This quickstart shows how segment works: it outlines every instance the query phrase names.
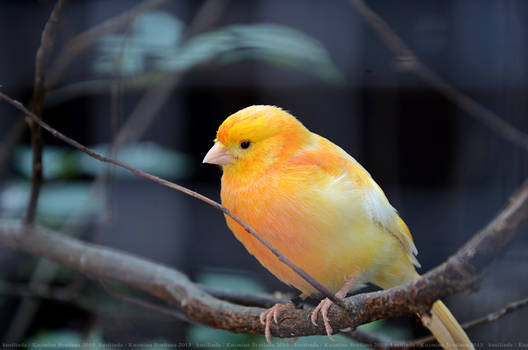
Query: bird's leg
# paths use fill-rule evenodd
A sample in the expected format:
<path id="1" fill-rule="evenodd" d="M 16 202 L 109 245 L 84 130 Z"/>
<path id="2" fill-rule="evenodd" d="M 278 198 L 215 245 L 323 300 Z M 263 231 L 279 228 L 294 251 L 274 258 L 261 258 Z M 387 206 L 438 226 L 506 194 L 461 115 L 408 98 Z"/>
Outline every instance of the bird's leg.
<path id="1" fill-rule="evenodd" d="M 324 298 L 319 304 L 312 313 L 311 318 L 312 323 L 317 327 L 317 321 L 319 312 L 321 313 L 326 332 L 328 336 L 331 340 L 335 340 L 332 337 L 333 330 L 329 323 L 328 314 L 329 307 L 334 304 L 329 298 Z M 343 286 L 335 295 L 338 298 L 344 298 L 348 292 L 352 287 L 357 280 L 357 276 L 351 276 L 345 283 Z"/>
<path id="2" fill-rule="evenodd" d="M 292 309 L 296 309 L 298 304 L 300 305 L 302 300 L 308 295 L 302 294 L 299 296 L 294 298 L 286 304 L 280 304 L 278 303 L 269 309 L 265 311 L 260 314 L 260 321 L 265 327 L 265 334 L 266 340 L 270 346 L 273 346 L 271 339 L 271 332 L 270 328 L 272 320 L 278 325 L 278 317 L 281 311 Z M 294 337 L 293 342 L 294 342 L 298 339 Z"/>
<path id="3" fill-rule="evenodd" d="M 275 304 L 274 306 L 260 314 L 260 321 L 265 327 L 265 336 L 266 340 L 270 346 L 273 346 L 271 339 L 271 332 L 270 327 L 273 320 L 278 325 L 278 316 L 281 311 L 289 309 L 295 309 L 294 305 L 291 301 L 286 304 Z"/>

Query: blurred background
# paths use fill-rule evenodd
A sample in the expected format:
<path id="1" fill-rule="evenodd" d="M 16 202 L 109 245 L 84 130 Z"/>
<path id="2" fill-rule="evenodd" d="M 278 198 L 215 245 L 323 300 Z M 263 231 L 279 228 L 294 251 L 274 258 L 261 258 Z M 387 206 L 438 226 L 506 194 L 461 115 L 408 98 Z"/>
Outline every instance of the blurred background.
<path id="1" fill-rule="evenodd" d="M 528 174 L 528 153 L 463 111 L 415 75 L 402 69 L 396 58 L 349 1 L 281 0 L 71 1 L 66 4 L 57 27 L 55 43 L 46 72 L 45 120 L 63 133 L 106 154 L 219 200 L 220 169 L 200 162 L 212 143 L 218 125 L 229 115 L 250 104 L 276 104 L 296 115 L 308 128 L 341 146 L 367 168 L 412 230 L 424 273 L 443 261 L 502 209 L 512 192 Z M 219 288 L 266 293 L 277 291 L 295 294 L 259 265 L 231 235 L 220 212 L 190 197 L 92 160 L 44 132 L 43 184 L 38 204 L 37 223 L 84 240 L 121 250 L 180 269 L 194 281 Z M 50 262 L 0 248 L 0 333 L 3 343 L 28 342 L 32 348 L 44 344 L 73 344 L 81 342 L 139 344 L 135 347 L 161 348 L 161 344 L 187 342 L 193 347 L 217 347 L 223 344 L 264 345 L 264 337 L 235 334 L 184 323 L 164 314 L 130 305 L 109 294 L 99 283 Z M 520 0 L 491 1 L 405 0 L 367 2 L 431 70 L 520 130 L 528 133 L 528 2 Z M 55 1 L 1 1 L 0 6 L 0 83 L 3 91 L 27 105 L 33 92 L 36 49 Z M 446 302 L 460 322 L 480 317 L 528 294 L 528 241 L 525 229 L 487 272 L 478 292 L 450 297 Z M 0 102 L 0 220 L 21 219 L 28 202 L 31 180 L 31 146 L 29 132 L 17 110 Z M 526 328 L 528 312 L 525 308 L 498 321 L 469 330 L 470 338 L 481 345 L 528 343 Z M 427 334 L 416 319 L 406 318 L 372 323 L 364 327 L 401 341 Z M 295 348 L 331 343 L 325 336 L 300 339 Z M 351 341 L 339 336 L 338 344 L 349 346 Z M 132 292 L 121 286 L 112 286 L 125 294 Z"/>

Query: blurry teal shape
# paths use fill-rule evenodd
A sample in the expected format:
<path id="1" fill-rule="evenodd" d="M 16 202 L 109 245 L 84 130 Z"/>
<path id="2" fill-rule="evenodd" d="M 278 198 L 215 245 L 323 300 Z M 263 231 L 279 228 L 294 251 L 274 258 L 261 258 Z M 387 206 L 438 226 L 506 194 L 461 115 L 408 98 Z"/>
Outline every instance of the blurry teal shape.
<path id="1" fill-rule="evenodd" d="M 112 155 L 113 158 L 125 163 L 145 172 L 148 172 L 158 176 L 170 178 L 187 178 L 191 176 L 193 172 L 195 163 L 190 156 L 171 150 L 156 143 L 145 141 L 121 146 L 116 154 Z M 112 174 L 118 177 L 134 177 L 130 172 L 116 166 L 101 162 L 83 153 L 79 153 L 79 158 L 80 162 L 79 166 L 82 173 L 98 176 L 107 166 L 112 167 Z M 108 155 L 109 148 L 109 144 L 100 144 L 91 148 L 99 153 Z"/>
<path id="2" fill-rule="evenodd" d="M 86 337 L 77 332 L 69 330 L 56 330 L 54 331 L 42 331 L 38 334 L 24 342 L 29 350 L 39 350 L 51 348 L 61 350 L 79 349 L 90 350 L 100 349 L 105 346 L 105 342 L 100 331 L 96 331 L 92 332 Z"/>
<path id="3" fill-rule="evenodd" d="M 152 173 L 159 176 L 173 178 L 187 178 L 192 175 L 195 163 L 190 156 L 174 151 L 153 142 L 139 142 L 121 146 L 117 154 L 118 159 L 141 170 Z M 43 151 L 43 175 L 46 180 L 66 178 L 82 175 L 100 175 L 105 166 L 112 166 L 112 173 L 120 177 L 128 177 L 132 176 L 128 171 L 120 169 L 115 166 L 100 162 L 79 151 L 64 147 L 46 146 Z M 19 146 L 15 151 L 14 163 L 15 169 L 27 178 L 31 178 L 32 160 L 32 149 L 28 146 Z M 108 154 L 109 144 L 94 145 L 93 149 L 102 154 Z"/>
<path id="4" fill-rule="evenodd" d="M 42 157 L 43 169 L 43 175 L 44 179 L 49 179 L 69 177 L 78 174 L 78 164 L 75 153 L 76 151 L 62 147 L 52 146 L 44 146 Z M 13 158 L 15 169 L 21 173 L 27 178 L 31 178 L 32 168 L 32 149 L 28 146 L 18 146 L 15 150 Z"/>
<path id="5" fill-rule="evenodd" d="M 193 325 L 188 329 L 187 336 L 187 340 L 193 347 L 210 349 L 227 348 L 271 348 L 266 342 L 264 335 L 238 334 L 223 330 L 215 329 L 197 325 Z M 333 342 L 326 336 L 319 336 L 301 337 L 293 344 L 286 344 L 292 339 L 282 339 L 272 337 L 272 341 L 276 347 L 288 349 L 340 348 L 370 349 L 362 344 L 357 343 L 341 335 L 335 335 Z"/>
<path id="6" fill-rule="evenodd" d="M 102 199 L 94 196 L 91 184 L 86 182 L 55 182 L 42 186 L 37 211 L 37 219 L 42 223 L 52 226 L 56 226 L 63 223 L 74 214 L 82 212 L 83 214 L 77 217 L 80 223 L 102 213 L 103 207 Z M 0 210 L 3 217 L 14 218 L 22 216 L 25 210 L 29 198 L 30 188 L 29 182 L 16 181 L 11 183 L 4 187 L 0 195 Z"/>
<path id="7" fill-rule="evenodd" d="M 119 73 L 123 75 L 134 75 L 148 70 L 147 60 L 151 59 L 154 63 L 159 59 L 164 57 L 177 46 L 181 39 L 184 26 L 181 21 L 168 13 L 160 11 L 153 11 L 142 14 L 134 21 L 130 33 L 126 35 L 107 35 L 100 39 L 98 49 L 99 53 L 94 65 L 94 70 L 99 73 Z"/>
<path id="8" fill-rule="evenodd" d="M 300 31 L 284 25 L 263 23 L 231 25 L 193 37 L 187 41 L 182 42 L 184 26 L 180 20 L 165 12 L 156 11 L 143 14 L 135 21 L 132 32 L 126 35 L 107 35 L 100 40 L 98 48 L 99 53 L 94 65 L 94 70 L 101 74 L 135 75 L 145 73 L 150 70 L 171 71 L 186 71 L 198 65 L 211 62 L 225 64 L 247 59 L 260 60 L 287 69 L 303 71 L 314 75 L 330 83 L 343 83 L 343 78 L 324 46 L 317 40 Z"/>
<path id="9" fill-rule="evenodd" d="M 198 273 L 194 279 L 199 283 L 208 286 L 220 289 L 224 289 L 254 293 L 263 293 L 267 292 L 265 287 L 256 279 L 246 274 L 243 274 L 223 269 L 222 270 L 204 271 Z"/>
<path id="10" fill-rule="evenodd" d="M 365 331 L 372 332 L 397 342 L 400 341 L 405 341 L 413 339 L 411 330 L 409 328 L 396 325 L 386 320 L 378 320 L 357 327 Z"/>
<path id="11" fill-rule="evenodd" d="M 229 26 L 207 33 L 195 37 L 183 45 L 177 55 L 167 58 L 165 70 L 186 70 L 198 64 L 205 63 L 213 59 L 222 64 L 226 64 L 246 59 L 260 60 L 279 67 L 307 72 L 331 83 L 339 83 L 343 81 L 341 75 L 324 46 L 317 40 L 291 27 L 275 24 L 246 24 Z"/>

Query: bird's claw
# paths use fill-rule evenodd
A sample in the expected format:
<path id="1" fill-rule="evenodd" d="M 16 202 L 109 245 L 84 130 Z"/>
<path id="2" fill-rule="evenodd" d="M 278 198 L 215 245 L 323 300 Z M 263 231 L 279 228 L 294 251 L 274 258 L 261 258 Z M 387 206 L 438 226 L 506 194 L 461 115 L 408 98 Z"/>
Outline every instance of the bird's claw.
<path id="1" fill-rule="evenodd" d="M 327 334 L 330 339 L 330 340 L 334 341 L 333 336 L 332 337 L 333 330 L 331 326 L 330 325 L 328 315 L 329 308 L 334 304 L 330 299 L 326 298 L 324 298 L 314 310 L 311 315 L 311 322 L 316 326 L 318 326 L 317 321 L 319 312 L 320 312 L 322 316 L 325 329 Z"/>
<path id="2" fill-rule="evenodd" d="M 278 317 L 281 311 L 288 309 L 294 309 L 296 307 L 290 302 L 286 304 L 276 304 L 269 309 L 261 313 L 259 317 L 261 324 L 265 325 L 265 337 L 267 342 L 271 347 L 273 344 L 271 341 L 271 332 L 270 327 L 273 320 L 278 325 Z"/>

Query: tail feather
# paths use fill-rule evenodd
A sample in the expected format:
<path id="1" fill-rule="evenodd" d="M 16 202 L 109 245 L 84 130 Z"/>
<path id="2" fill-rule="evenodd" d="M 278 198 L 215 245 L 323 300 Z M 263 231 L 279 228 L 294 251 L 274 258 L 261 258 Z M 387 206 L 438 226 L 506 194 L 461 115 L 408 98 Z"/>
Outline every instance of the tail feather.
<path id="1" fill-rule="evenodd" d="M 441 301 L 435 301 L 431 310 L 431 317 L 424 321 L 424 325 L 428 328 L 437 339 L 444 349 L 474 349 L 473 345 L 468 337 L 449 310 Z"/>

